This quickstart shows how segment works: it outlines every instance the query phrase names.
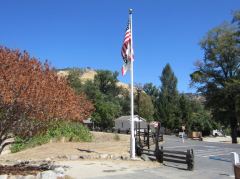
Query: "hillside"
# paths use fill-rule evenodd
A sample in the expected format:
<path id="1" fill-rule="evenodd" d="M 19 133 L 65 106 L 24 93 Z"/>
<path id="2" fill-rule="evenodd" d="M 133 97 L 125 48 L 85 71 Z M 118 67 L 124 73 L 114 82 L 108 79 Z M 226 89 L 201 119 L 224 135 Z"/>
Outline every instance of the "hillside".
<path id="1" fill-rule="evenodd" d="M 197 101 L 203 104 L 206 100 L 205 97 L 199 94 L 193 93 L 185 93 L 186 96 L 191 100 Z"/>
<path id="2" fill-rule="evenodd" d="M 75 70 L 79 70 L 80 71 L 80 75 L 79 77 L 83 83 L 87 81 L 88 80 L 93 80 L 95 76 L 97 73 L 97 71 L 93 69 L 89 68 L 79 68 L 75 69 Z M 70 70 L 74 70 L 74 69 L 75 68 L 67 68 L 65 69 L 61 69 L 57 70 L 57 74 L 60 76 L 66 77 L 69 73 Z M 125 83 L 119 81 L 117 84 L 118 86 L 123 88 L 125 89 L 129 89 L 129 85 Z"/>
<path id="3" fill-rule="evenodd" d="M 66 77 L 69 73 L 69 71 L 74 70 L 78 70 L 80 72 L 80 76 L 79 77 L 83 83 L 87 81 L 88 80 L 94 80 L 94 78 L 97 73 L 97 71 L 91 68 L 87 67 L 88 68 L 69 68 L 61 69 L 57 70 L 57 74 L 60 76 Z M 191 100 L 200 101 L 198 102 L 203 103 L 205 102 L 205 98 L 202 95 L 194 93 L 183 93 Z M 129 84 L 124 83 L 119 81 L 117 84 L 118 86 L 123 88 L 126 89 L 130 90 Z M 134 87 L 134 91 L 136 90 Z"/>

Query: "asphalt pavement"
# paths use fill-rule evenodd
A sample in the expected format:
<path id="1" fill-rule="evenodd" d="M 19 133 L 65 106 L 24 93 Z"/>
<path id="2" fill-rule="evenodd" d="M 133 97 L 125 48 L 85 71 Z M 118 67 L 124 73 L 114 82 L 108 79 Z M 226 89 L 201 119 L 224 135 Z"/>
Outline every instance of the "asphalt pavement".
<path id="1" fill-rule="evenodd" d="M 225 179 L 234 178 L 233 168 L 232 163 L 233 158 L 230 152 L 235 152 L 240 153 L 240 144 L 230 144 L 211 142 L 206 142 L 193 140 L 189 139 L 185 139 L 183 143 L 181 138 L 174 136 L 164 136 L 164 141 L 163 148 L 169 150 L 174 150 L 185 151 L 188 149 L 194 149 L 195 166 L 193 171 L 188 171 L 186 165 L 182 164 L 176 164 L 168 162 L 165 162 L 164 165 L 158 168 L 142 170 L 137 170 L 133 172 L 121 175 L 115 175 L 114 174 L 114 179 L 126 178 L 137 179 L 141 178 L 148 179 L 194 179 Z M 113 176 L 103 176 L 95 178 L 104 178 L 108 179 L 113 178 Z"/>
<path id="2" fill-rule="evenodd" d="M 125 163 L 121 160 L 113 162 L 108 160 L 102 161 L 79 161 L 66 163 L 62 163 L 70 167 L 67 174 L 75 178 L 110 179 L 123 179 L 169 179 L 225 179 L 234 178 L 233 167 L 232 162 L 233 158 L 230 152 L 235 152 L 240 153 L 240 144 L 231 144 L 211 142 L 197 141 L 189 139 L 185 139 L 183 143 L 181 138 L 174 136 L 164 136 L 164 142 L 162 145 L 164 149 L 169 150 L 174 150 L 185 151 L 188 149 L 193 149 L 194 153 L 194 157 L 195 163 L 193 171 L 187 171 L 187 164 L 177 164 L 169 162 L 165 162 L 154 167 L 139 167 L 137 162 L 130 166 Z"/>

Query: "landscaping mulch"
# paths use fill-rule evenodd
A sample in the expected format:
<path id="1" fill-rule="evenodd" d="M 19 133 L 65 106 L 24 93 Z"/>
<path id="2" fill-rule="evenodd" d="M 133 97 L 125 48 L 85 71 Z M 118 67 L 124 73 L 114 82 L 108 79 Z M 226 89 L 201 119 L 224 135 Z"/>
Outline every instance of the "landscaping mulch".
<path id="1" fill-rule="evenodd" d="M 50 165 L 46 164 L 42 164 L 38 166 L 30 165 L 29 165 L 25 163 L 18 163 L 20 164 L 10 165 L 0 165 L 0 175 L 6 175 L 4 174 L 11 175 L 36 175 L 40 172 L 42 172 L 50 169 Z"/>

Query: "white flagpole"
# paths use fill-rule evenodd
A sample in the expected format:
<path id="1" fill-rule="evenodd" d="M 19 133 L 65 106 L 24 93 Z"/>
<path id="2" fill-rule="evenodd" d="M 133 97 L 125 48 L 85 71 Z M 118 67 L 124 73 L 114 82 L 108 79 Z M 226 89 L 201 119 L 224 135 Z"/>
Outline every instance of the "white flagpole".
<path id="1" fill-rule="evenodd" d="M 131 146 L 131 153 L 130 155 L 133 160 L 135 157 L 135 144 L 134 127 L 134 103 L 133 86 L 133 53 L 132 55 L 133 51 L 133 45 L 132 28 L 132 9 L 129 9 L 130 28 L 131 34 L 131 46 L 130 50 L 131 54 L 130 53 L 131 57 L 131 136 L 130 140 Z"/>

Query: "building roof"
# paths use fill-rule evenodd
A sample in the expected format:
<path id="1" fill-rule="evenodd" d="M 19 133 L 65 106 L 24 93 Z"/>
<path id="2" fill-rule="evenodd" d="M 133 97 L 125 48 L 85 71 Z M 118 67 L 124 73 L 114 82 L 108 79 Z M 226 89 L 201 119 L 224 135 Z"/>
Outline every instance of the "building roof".
<path id="1" fill-rule="evenodd" d="M 131 116 L 130 115 L 128 116 L 122 116 L 114 120 L 117 121 L 119 120 L 120 121 L 130 121 L 131 120 Z M 134 121 L 139 121 L 139 119 L 138 115 L 135 115 L 134 117 Z M 145 121 L 146 123 L 146 119 L 145 119 L 141 117 L 140 116 L 140 121 Z"/>

